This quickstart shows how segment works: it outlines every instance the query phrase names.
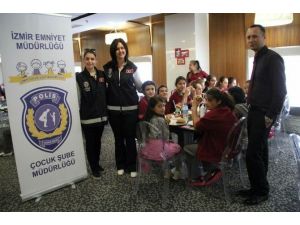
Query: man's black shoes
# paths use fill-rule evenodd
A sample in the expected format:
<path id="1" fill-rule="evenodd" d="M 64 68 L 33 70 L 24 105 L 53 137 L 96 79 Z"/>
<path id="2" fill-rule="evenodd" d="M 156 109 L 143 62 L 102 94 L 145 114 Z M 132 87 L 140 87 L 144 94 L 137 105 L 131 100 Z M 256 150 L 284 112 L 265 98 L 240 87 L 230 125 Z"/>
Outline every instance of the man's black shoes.
<path id="1" fill-rule="evenodd" d="M 252 189 L 247 189 L 245 190 L 241 190 L 236 193 L 236 195 L 242 197 L 247 198 L 242 202 L 246 205 L 255 205 L 260 204 L 260 203 L 268 200 L 268 194 L 266 194 L 264 195 L 255 193 Z"/>
<path id="2" fill-rule="evenodd" d="M 249 196 L 253 195 L 253 190 L 251 189 L 247 189 L 243 190 L 239 190 L 236 194 L 237 196 L 244 197 L 251 197 Z"/>
<path id="3" fill-rule="evenodd" d="M 264 195 L 253 195 L 246 199 L 244 202 L 245 205 L 256 205 L 268 200 L 268 194 Z"/>

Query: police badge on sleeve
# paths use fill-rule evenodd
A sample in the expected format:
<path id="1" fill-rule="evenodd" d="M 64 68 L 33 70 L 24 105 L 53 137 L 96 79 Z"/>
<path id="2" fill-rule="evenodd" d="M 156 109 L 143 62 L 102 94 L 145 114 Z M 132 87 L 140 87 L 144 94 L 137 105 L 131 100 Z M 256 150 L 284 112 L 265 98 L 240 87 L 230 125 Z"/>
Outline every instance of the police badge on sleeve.
<path id="1" fill-rule="evenodd" d="M 68 136 L 71 126 L 71 112 L 68 104 L 66 100 L 67 95 L 67 91 L 54 87 L 42 87 L 30 91 L 21 97 L 24 107 L 22 117 L 22 125 L 24 133 L 29 142 L 40 150 L 52 153 L 56 151 L 64 142 Z"/>

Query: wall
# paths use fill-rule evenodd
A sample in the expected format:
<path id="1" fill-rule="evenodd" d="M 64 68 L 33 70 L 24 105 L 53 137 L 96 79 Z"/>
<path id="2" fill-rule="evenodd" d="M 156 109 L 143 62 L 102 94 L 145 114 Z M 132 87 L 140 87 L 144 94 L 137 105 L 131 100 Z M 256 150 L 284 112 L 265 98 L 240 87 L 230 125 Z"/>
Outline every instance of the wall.
<path id="1" fill-rule="evenodd" d="M 105 44 L 105 35 L 108 31 L 92 30 L 91 31 L 83 32 L 79 34 L 73 34 L 73 42 L 74 56 L 75 62 L 80 62 L 81 60 L 78 40 L 78 36 L 80 36 L 80 44 L 82 55 L 85 48 L 92 48 L 96 49 L 97 57 L 97 68 L 101 68 L 106 62 L 110 60 L 109 46 Z M 138 25 L 140 26 L 124 30 L 123 31 L 127 33 L 128 42 L 129 56 L 131 57 L 148 55 L 152 55 L 151 42 L 150 34 L 150 30 L 149 26 L 143 25 Z M 165 72 L 160 68 L 165 68 L 164 43 L 164 29 L 164 23 L 162 23 L 155 27 L 155 32 L 153 32 L 154 37 L 153 38 L 154 47 L 153 62 L 156 62 L 152 71 L 156 71 L 155 75 L 160 73 L 163 78 L 161 78 L 156 75 L 153 76 L 154 81 L 160 80 L 164 81 L 165 76 Z M 161 70 L 162 72 L 156 72 Z"/>
<path id="2" fill-rule="evenodd" d="M 153 69 L 153 79 L 156 83 L 158 86 L 162 84 L 166 85 L 167 84 L 166 73 L 166 56 L 165 51 L 166 47 L 165 40 L 165 24 L 164 17 L 162 17 L 160 21 L 155 21 L 152 25 L 152 51 L 153 59 L 152 57 Z"/>
<path id="3" fill-rule="evenodd" d="M 242 85 L 246 79 L 247 57 L 247 49 L 245 35 L 248 27 L 254 23 L 254 14 L 209 14 L 209 28 L 210 50 L 210 73 L 219 76 L 224 75 L 228 76 L 232 75 L 238 78 L 238 82 Z M 282 26 L 268 27 L 266 29 L 266 45 L 270 47 L 296 46 L 300 45 L 300 13 L 294 13 L 294 20 L 292 24 Z"/>
<path id="4" fill-rule="evenodd" d="M 241 85 L 243 85 L 246 79 L 246 54 L 245 27 L 245 23 L 244 14 L 222 14 L 218 14 L 214 13 L 209 15 L 209 38 L 210 66 L 210 73 L 219 77 L 224 75 L 228 77 L 232 76 L 237 78 L 237 82 Z"/>
<path id="5" fill-rule="evenodd" d="M 175 88 L 175 81 L 178 76 L 182 76 L 186 77 L 188 71 L 189 61 L 195 58 L 195 34 L 194 36 L 195 28 L 195 19 L 194 14 L 176 14 L 170 15 L 165 17 L 165 30 L 166 52 L 166 66 L 167 84 L 169 92 Z M 186 61 L 185 65 L 177 65 L 175 54 L 175 48 L 188 49 L 189 51 L 189 57 L 185 59 Z"/>
<path id="6" fill-rule="evenodd" d="M 300 44 L 300 13 L 294 13 L 293 16 L 294 18 L 292 23 L 287 25 L 270 27 L 266 27 L 266 45 L 270 47 L 294 46 L 299 46 Z M 254 20 L 255 14 L 251 14 L 247 13 L 246 15 L 245 13 L 245 33 L 247 29 L 247 28 L 253 24 Z"/>
<path id="7" fill-rule="evenodd" d="M 150 35 L 150 31 L 149 26 L 141 25 L 139 27 L 122 30 L 127 34 L 128 42 L 129 56 L 137 56 L 150 55 L 152 54 L 151 50 Z"/>
<path id="8" fill-rule="evenodd" d="M 199 14 L 195 14 L 195 47 L 196 59 L 199 60 L 201 68 L 206 72 L 209 74 L 210 70 L 209 53 L 209 15 L 206 13 L 203 13 Z"/>
<path id="9" fill-rule="evenodd" d="M 96 58 L 97 62 L 96 65 L 99 69 L 110 59 L 109 52 L 109 46 L 105 45 L 105 41 L 104 39 L 105 31 L 92 30 L 90 31 L 80 33 L 80 35 L 76 34 L 72 36 L 78 38 L 76 37 L 80 36 L 80 43 L 82 58 L 84 53 L 84 49 L 88 48 L 91 49 L 96 49 Z M 79 55 L 80 51 L 79 48 L 79 44 L 77 40 L 73 40 L 74 56 L 75 62 L 80 62 L 81 60 L 81 56 Z"/>

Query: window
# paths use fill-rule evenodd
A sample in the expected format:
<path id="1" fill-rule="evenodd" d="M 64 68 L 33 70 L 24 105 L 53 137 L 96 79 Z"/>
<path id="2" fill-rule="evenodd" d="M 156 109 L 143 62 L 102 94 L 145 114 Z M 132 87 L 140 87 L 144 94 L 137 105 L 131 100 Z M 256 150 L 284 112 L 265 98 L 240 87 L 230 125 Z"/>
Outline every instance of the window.
<path id="1" fill-rule="evenodd" d="M 134 57 L 130 57 L 129 60 L 133 62 L 138 68 L 138 72 L 142 83 L 149 80 L 153 80 L 152 69 L 152 56 L 150 55 L 145 55 L 147 56 Z M 144 95 L 140 93 L 139 93 L 138 94 L 140 97 Z"/>
<path id="2" fill-rule="evenodd" d="M 300 107 L 300 100 L 299 96 L 297 97 L 298 90 L 300 81 L 300 76 L 299 71 L 298 64 L 300 61 L 300 47 L 282 47 L 278 48 L 273 48 L 271 49 L 278 53 L 283 57 L 285 65 L 286 83 L 287 88 L 287 92 L 289 99 L 289 103 L 291 107 Z M 248 51 L 248 68 L 247 79 L 250 79 L 254 57 L 254 55 L 253 51 L 249 50 Z"/>
<path id="3" fill-rule="evenodd" d="M 82 71 L 81 64 L 80 62 L 75 62 L 74 69 L 75 73 L 80 72 Z"/>
<path id="4" fill-rule="evenodd" d="M 138 68 L 139 75 L 143 83 L 144 82 L 148 80 L 152 80 L 152 56 L 150 55 L 145 55 L 147 56 L 134 57 L 130 57 L 130 59 L 129 60 L 133 62 Z"/>

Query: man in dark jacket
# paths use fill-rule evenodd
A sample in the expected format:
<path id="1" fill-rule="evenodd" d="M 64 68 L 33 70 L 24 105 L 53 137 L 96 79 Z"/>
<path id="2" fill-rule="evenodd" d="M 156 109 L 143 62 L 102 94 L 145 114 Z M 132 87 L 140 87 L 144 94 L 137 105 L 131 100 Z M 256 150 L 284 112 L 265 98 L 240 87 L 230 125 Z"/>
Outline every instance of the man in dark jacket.
<path id="1" fill-rule="evenodd" d="M 250 106 L 248 117 L 248 147 L 246 155 L 246 164 L 251 187 L 249 190 L 243 190 L 238 193 L 241 195 L 247 197 L 244 203 L 247 205 L 254 205 L 267 200 L 269 193 L 269 185 L 267 180 L 268 162 L 268 143 L 267 141 L 271 126 L 275 121 L 280 112 L 287 92 L 286 89 L 286 83 L 284 62 L 281 56 L 275 52 L 267 48 L 265 44 L 265 28 L 260 25 L 252 25 L 247 31 L 246 36 L 248 47 L 255 52 L 253 68 L 248 94 L 247 102 Z"/>

